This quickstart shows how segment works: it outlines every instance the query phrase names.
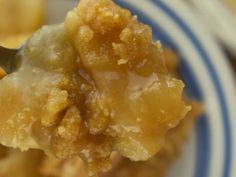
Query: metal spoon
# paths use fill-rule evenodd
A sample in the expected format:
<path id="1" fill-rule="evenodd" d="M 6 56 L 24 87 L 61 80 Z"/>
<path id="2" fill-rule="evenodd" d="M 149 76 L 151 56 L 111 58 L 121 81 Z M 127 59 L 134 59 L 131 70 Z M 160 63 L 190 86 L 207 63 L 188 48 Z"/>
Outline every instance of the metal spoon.
<path id="1" fill-rule="evenodd" d="M 51 1 L 46 1 L 46 11 L 47 25 L 49 25 L 57 23 L 62 22 L 66 15 L 68 11 L 75 7 L 78 2 L 78 0 L 68 0 L 70 1 L 64 0 L 49 0 Z M 18 57 L 16 57 L 17 53 L 18 52 L 20 48 L 16 49 L 10 49 L 0 46 L 0 67 L 2 68 L 9 74 L 16 70 L 18 65 L 20 62 Z"/>
<path id="2" fill-rule="evenodd" d="M 7 73 L 8 74 L 12 73 L 15 69 L 15 68 L 17 61 L 17 56 L 16 58 L 17 53 L 20 48 L 16 49 L 11 49 L 0 46 L 0 67 L 4 69 Z"/>

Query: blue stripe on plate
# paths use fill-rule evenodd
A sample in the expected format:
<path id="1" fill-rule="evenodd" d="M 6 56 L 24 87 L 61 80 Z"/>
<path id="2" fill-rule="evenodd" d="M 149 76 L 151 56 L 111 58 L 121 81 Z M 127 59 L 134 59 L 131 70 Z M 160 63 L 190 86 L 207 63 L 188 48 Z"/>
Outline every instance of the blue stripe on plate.
<path id="1" fill-rule="evenodd" d="M 196 127 L 196 140 L 197 144 L 196 151 L 196 164 L 195 168 L 194 177 L 208 177 L 209 170 L 210 152 L 211 146 L 209 132 L 209 123 L 207 118 L 205 114 L 198 119 Z M 203 95 L 196 78 L 195 78 L 193 73 L 191 70 L 191 68 L 186 61 L 186 60 L 182 59 L 181 62 L 180 67 L 180 71 L 183 79 L 186 84 L 186 91 L 189 97 L 193 96 L 199 100 L 203 101 Z M 170 42 L 169 40 L 168 43 Z"/>
<path id="2" fill-rule="evenodd" d="M 229 115 L 227 105 L 224 94 L 223 89 L 221 85 L 215 69 L 212 64 L 211 60 L 201 43 L 197 38 L 195 35 L 183 20 L 176 14 L 167 6 L 166 6 L 164 2 L 156 0 L 150 0 L 152 1 L 174 20 L 179 26 L 186 34 L 192 42 L 201 55 L 203 60 L 209 71 L 216 89 L 217 93 L 219 96 L 220 103 L 223 121 L 224 123 L 224 135 L 225 149 L 224 170 L 222 176 L 223 177 L 229 177 L 231 166 L 231 158 L 232 150 L 231 133 L 229 119 Z"/>
<path id="3" fill-rule="evenodd" d="M 195 170 L 195 177 L 207 177 L 209 168 L 210 150 L 210 146 L 209 131 L 208 122 L 207 118 L 203 116 L 202 119 L 199 120 L 197 124 L 197 146 L 199 146 L 195 149 L 197 150 L 196 155 L 197 158 Z M 153 29 L 153 33 L 155 38 L 157 39 L 161 39 L 162 42 L 167 46 L 172 48 L 177 49 L 177 46 L 175 46 L 173 41 L 168 36 L 157 24 L 150 19 L 143 13 L 139 10 L 135 8 L 131 5 L 123 1 L 117 0 L 118 3 L 123 6 L 126 7 L 133 12 L 133 13 L 138 15 L 140 20 L 146 24 L 149 24 Z M 188 92 L 195 97 L 201 100 L 202 100 L 202 93 L 199 87 L 196 79 L 190 68 L 185 61 L 186 60 L 182 60 L 181 65 L 181 70 L 183 74 L 184 78 L 183 78 L 186 84 L 187 88 L 187 92 Z M 191 85 L 190 87 L 188 86 Z"/>

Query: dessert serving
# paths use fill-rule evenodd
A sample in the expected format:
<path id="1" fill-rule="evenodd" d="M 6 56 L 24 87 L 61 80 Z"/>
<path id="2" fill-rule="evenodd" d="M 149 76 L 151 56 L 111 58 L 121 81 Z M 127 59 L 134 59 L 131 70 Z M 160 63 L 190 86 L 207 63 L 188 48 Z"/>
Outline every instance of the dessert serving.
<path id="1" fill-rule="evenodd" d="M 176 159 L 179 155 L 181 150 L 182 145 L 187 137 L 192 128 L 197 116 L 202 112 L 202 108 L 200 104 L 195 101 L 188 101 L 188 104 L 192 107 L 191 111 L 187 114 L 178 126 L 172 129 L 167 134 L 166 141 L 160 152 L 155 155 L 155 156 L 144 162 L 133 162 L 116 154 L 111 157 L 112 161 L 112 169 L 107 173 L 103 173 L 98 176 L 105 177 L 112 177 L 116 176 L 129 177 L 164 177 L 170 166 Z M 0 147 L 0 163 L 3 165 L 0 165 L 0 175 L 6 177 L 12 177 L 15 173 L 20 177 L 30 177 L 34 176 L 47 177 L 88 177 L 86 167 L 82 161 L 79 157 L 75 157 L 62 160 L 57 159 L 54 157 L 44 155 L 41 151 L 37 150 L 32 151 L 28 151 L 24 153 L 4 147 Z M 174 53 L 168 49 L 165 49 L 164 52 L 165 55 L 167 68 L 171 75 L 178 77 L 176 73 L 178 65 L 178 61 Z M 29 166 L 26 164 L 32 164 L 29 171 Z M 14 167 L 14 171 L 10 170 Z"/>
<path id="2" fill-rule="evenodd" d="M 0 143 L 4 146 L 15 148 L 25 151 L 32 149 L 38 149 L 23 153 L 14 150 L 3 157 L 3 164 L 11 159 L 14 165 L 25 163 L 36 162 L 31 164 L 35 175 L 46 176 L 70 177 L 81 176 L 96 176 L 94 175 L 123 177 L 134 176 L 153 177 L 157 174 L 164 175 L 166 169 L 177 155 L 183 140 L 187 135 L 196 117 L 201 111 L 201 107 L 195 102 L 188 99 L 183 100 L 183 82 L 177 78 L 177 59 L 173 52 L 162 47 L 160 42 L 152 40 L 152 31 L 150 27 L 138 21 L 138 17 L 133 15 L 127 10 L 120 7 L 110 0 L 81 0 L 78 6 L 68 13 L 64 23 L 57 25 L 43 27 L 33 34 L 17 55 L 18 66 L 15 72 L 5 76 L 4 70 L 0 70 L 0 127 Z M 19 171 L 24 170 L 23 176 L 32 176 L 32 172 L 20 167 Z M 2 147 L 3 154 L 10 150 Z M 19 158 L 11 158 L 15 152 Z M 7 174 L 10 169 L 6 168 L 3 174 Z M 40 150 L 44 151 L 47 157 Z M 63 168 L 64 164 L 68 168 Z"/>

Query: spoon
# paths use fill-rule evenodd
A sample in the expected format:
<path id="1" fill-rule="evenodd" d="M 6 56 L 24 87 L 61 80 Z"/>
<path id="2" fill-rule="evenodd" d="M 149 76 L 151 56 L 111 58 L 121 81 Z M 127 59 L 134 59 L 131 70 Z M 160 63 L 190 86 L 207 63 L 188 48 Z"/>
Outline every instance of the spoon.
<path id="1" fill-rule="evenodd" d="M 60 23 L 65 17 L 68 11 L 72 9 L 78 2 L 78 0 L 68 0 L 70 1 L 64 0 L 49 0 L 51 1 L 46 1 L 46 5 L 45 12 L 46 10 L 47 23 L 45 24 L 49 25 L 57 23 Z M 0 46 L 0 69 L 3 68 L 1 69 L 5 70 L 7 74 L 9 74 L 13 72 L 17 69 L 18 64 L 20 63 L 20 60 L 17 56 L 16 58 L 17 53 L 20 49 L 21 48 L 14 49 L 10 49 Z M 61 4 L 56 6 L 55 5 L 55 4 Z"/>
<path id="2" fill-rule="evenodd" d="M 19 62 L 17 62 L 17 58 L 16 56 L 19 49 L 20 51 L 20 48 L 16 49 L 11 49 L 0 46 L 0 68 L 1 68 L 6 71 L 7 74 L 9 74 L 13 72 L 14 72 L 16 64 Z"/>

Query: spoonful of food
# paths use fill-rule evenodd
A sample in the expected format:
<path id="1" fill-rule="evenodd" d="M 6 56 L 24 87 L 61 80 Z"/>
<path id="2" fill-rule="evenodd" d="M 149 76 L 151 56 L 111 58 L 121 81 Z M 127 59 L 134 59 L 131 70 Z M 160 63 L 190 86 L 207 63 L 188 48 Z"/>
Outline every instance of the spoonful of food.
<path id="1" fill-rule="evenodd" d="M 177 125 L 191 108 L 186 105 L 182 95 L 184 86 L 183 82 L 171 76 L 167 71 L 164 60 L 164 51 L 159 42 L 154 42 L 151 28 L 138 21 L 137 17 L 131 14 L 128 10 L 121 7 L 111 0 L 102 1 L 92 0 L 81 0 L 77 6 L 67 14 L 64 22 L 58 25 L 45 26 L 33 34 L 20 50 L 11 50 L 0 47 L 0 66 L 9 74 L 0 81 L 0 144 L 10 147 L 19 148 L 24 151 L 30 149 L 40 149 L 51 156 L 61 159 L 65 159 L 77 156 L 81 157 L 88 167 L 88 173 L 91 177 L 99 171 L 106 171 L 110 169 L 109 161 L 112 152 L 118 152 L 121 156 L 126 157 L 133 161 L 143 161 L 147 160 L 159 152 L 164 144 L 166 133 Z"/>

